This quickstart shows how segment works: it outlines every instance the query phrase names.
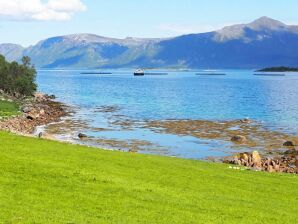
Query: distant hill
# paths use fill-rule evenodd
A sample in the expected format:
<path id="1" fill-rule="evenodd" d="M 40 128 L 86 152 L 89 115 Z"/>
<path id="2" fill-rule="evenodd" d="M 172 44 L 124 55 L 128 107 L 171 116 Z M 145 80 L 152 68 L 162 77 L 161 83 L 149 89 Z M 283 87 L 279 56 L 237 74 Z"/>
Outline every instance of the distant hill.
<path id="1" fill-rule="evenodd" d="M 280 67 L 273 67 L 265 68 L 257 71 L 262 72 L 298 72 L 298 68 L 288 67 L 282 66 L 278 66 Z"/>
<path id="2" fill-rule="evenodd" d="M 243 24 L 226 27 L 217 31 L 205 33 L 184 35 L 177 37 L 165 39 L 151 39 L 133 38 L 119 39 L 103 37 L 92 34 L 77 34 L 50 38 L 39 42 L 35 45 L 28 48 L 22 48 L 21 46 L 8 44 L 0 45 L 0 52 L 10 60 L 19 60 L 23 54 L 31 57 L 34 64 L 39 68 L 112 68 L 135 67 L 157 67 L 164 68 L 168 67 L 189 68 L 256 68 L 269 67 L 283 65 L 289 67 L 298 67 L 298 26 L 290 26 L 267 17 L 262 17 L 248 24 Z"/>

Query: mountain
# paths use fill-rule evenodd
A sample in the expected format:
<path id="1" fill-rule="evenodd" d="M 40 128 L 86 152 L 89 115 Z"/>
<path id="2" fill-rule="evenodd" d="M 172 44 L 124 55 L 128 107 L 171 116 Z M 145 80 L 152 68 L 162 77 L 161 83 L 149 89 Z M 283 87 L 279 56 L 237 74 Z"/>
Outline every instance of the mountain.
<path id="1" fill-rule="evenodd" d="M 231 26 L 229 26 L 217 31 L 208 33 L 187 35 L 164 41 L 160 44 L 165 50 L 156 55 L 159 59 L 164 60 L 169 64 L 183 64 L 187 67 L 214 68 L 254 68 L 283 65 L 296 67 L 298 64 L 298 27 L 286 25 L 280 22 L 266 17 L 263 17 L 251 23 Z"/>
<path id="2" fill-rule="evenodd" d="M 23 54 L 31 57 L 33 61 L 38 67 L 47 68 L 56 68 L 71 67 L 75 68 L 94 67 L 101 67 L 106 66 L 117 67 L 122 65 L 128 63 L 138 57 L 150 57 L 150 47 L 161 40 L 158 39 L 144 39 L 130 38 L 122 39 L 108 38 L 90 34 L 77 34 L 73 35 L 70 35 L 50 38 L 39 42 L 39 43 L 24 50 Z"/>
<path id="3" fill-rule="evenodd" d="M 15 44 L 0 44 L 0 54 L 5 56 L 7 60 L 11 61 L 16 60 L 17 60 L 22 56 L 24 49 L 22 46 Z"/>
<path id="4" fill-rule="evenodd" d="M 27 55 L 31 57 L 34 64 L 39 68 L 106 68 L 141 67 L 166 67 L 201 68 L 258 68 L 285 65 L 283 66 L 298 67 L 298 26 L 291 26 L 267 17 L 262 17 L 250 23 L 229 26 L 217 31 L 205 33 L 193 34 L 185 35 L 177 37 L 164 39 L 132 38 L 120 39 L 103 37 L 92 34 L 77 34 L 64 36 L 54 37 L 41 41 L 35 45 L 27 48 L 23 48 L 17 45 L 7 44 L 0 45 L 0 53 L 6 56 L 10 60 L 20 60 L 22 55 Z"/>

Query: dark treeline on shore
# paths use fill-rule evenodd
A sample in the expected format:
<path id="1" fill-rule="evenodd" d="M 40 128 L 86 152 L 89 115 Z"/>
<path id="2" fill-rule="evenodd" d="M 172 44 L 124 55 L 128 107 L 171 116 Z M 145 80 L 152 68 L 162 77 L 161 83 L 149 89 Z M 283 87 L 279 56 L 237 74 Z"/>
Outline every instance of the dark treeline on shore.
<path id="1" fill-rule="evenodd" d="M 31 59 L 25 55 L 22 59 L 22 63 L 12 62 L 7 62 L 4 56 L 0 55 L 0 90 L 7 94 L 18 98 L 26 96 L 30 96 L 33 95 L 37 88 L 35 81 L 36 77 L 36 71 L 33 65 L 31 65 Z"/>
<path id="2" fill-rule="evenodd" d="M 298 72 L 298 68 L 294 67 L 278 66 L 280 67 L 273 67 L 265 68 L 257 71 L 262 72 Z"/>

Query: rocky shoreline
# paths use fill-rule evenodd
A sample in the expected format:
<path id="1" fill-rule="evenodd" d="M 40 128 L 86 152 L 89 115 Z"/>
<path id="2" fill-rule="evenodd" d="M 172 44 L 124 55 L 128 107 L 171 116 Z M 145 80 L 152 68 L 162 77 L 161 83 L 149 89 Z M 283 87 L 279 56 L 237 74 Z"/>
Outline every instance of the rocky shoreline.
<path id="1" fill-rule="evenodd" d="M 241 119 L 243 120 L 225 121 L 218 122 L 199 120 L 176 120 L 152 121 L 147 123 L 147 127 L 157 132 L 174 134 L 184 136 L 191 136 L 203 139 L 212 139 L 231 142 L 234 149 L 241 151 L 241 153 L 237 153 L 233 156 L 226 157 L 218 160 L 226 163 L 231 164 L 248 169 L 260 171 L 292 173 L 298 174 L 298 146 L 298 137 L 281 132 L 274 131 L 266 129 L 260 124 L 248 119 Z M 243 152 L 244 148 L 248 152 Z"/>
<path id="2" fill-rule="evenodd" d="M 61 117 L 66 116 L 67 114 L 66 106 L 59 102 L 54 101 L 55 97 L 51 96 L 41 93 L 36 93 L 33 98 L 22 101 L 21 106 L 21 114 L 17 116 L 7 119 L 0 120 L 0 130 L 6 131 L 23 135 L 29 134 L 33 134 L 36 128 L 36 127 L 48 124 L 54 122 L 60 121 Z"/>
<path id="3" fill-rule="evenodd" d="M 284 134 L 275 132 L 271 132 L 262 129 L 252 121 L 244 119 L 245 120 L 223 122 L 197 121 L 152 121 L 148 123 L 146 127 L 155 128 L 160 128 L 153 130 L 181 135 L 190 135 L 202 138 L 228 140 L 235 143 L 236 148 L 244 145 L 256 151 L 239 153 L 232 156 L 223 158 L 221 161 L 235 166 L 231 168 L 243 167 L 251 170 L 273 172 L 280 172 L 298 174 L 298 150 L 295 148 L 298 138 Z M 52 123 L 59 122 L 61 118 L 69 114 L 69 110 L 67 106 L 59 102 L 54 101 L 55 97 L 40 93 L 36 93 L 33 98 L 22 101 L 21 106 L 21 114 L 17 116 L 8 119 L 0 120 L 0 130 L 8 131 L 14 133 L 22 135 L 32 135 L 38 126 L 46 125 Z M 254 147 L 268 148 L 270 142 L 269 150 L 265 150 L 261 155 Z M 292 139 L 287 141 L 282 146 L 281 139 Z M 36 136 L 47 138 L 41 133 L 36 133 Z M 237 126 L 237 129 L 232 128 Z M 256 144 L 258 142 L 263 144 Z"/>
<path id="4" fill-rule="evenodd" d="M 226 163 L 235 165 L 245 167 L 252 170 L 259 171 L 266 171 L 271 173 L 275 172 L 280 173 L 287 173 L 298 174 L 298 151 L 294 147 L 290 149 L 283 153 L 279 155 L 262 157 L 257 151 L 241 153 L 237 154 L 232 158 L 224 160 L 223 162 Z"/>

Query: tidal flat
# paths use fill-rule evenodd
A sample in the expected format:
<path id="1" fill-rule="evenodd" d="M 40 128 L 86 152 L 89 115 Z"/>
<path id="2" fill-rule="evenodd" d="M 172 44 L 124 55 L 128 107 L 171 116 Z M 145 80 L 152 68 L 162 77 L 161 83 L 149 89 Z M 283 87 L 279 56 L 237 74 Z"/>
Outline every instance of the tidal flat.
<path id="1" fill-rule="evenodd" d="M 88 122 L 68 118 L 58 123 L 54 123 L 47 126 L 44 131 L 51 135 L 62 136 L 66 133 L 71 135 L 70 140 L 79 143 L 92 146 L 99 146 L 119 150 L 158 154 L 168 154 L 167 148 L 152 141 L 139 139 L 137 136 L 128 140 L 116 138 L 107 138 L 88 135 L 83 140 L 78 138 L 77 135 L 80 130 L 90 130 L 100 133 L 110 132 L 109 133 L 129 132 L 133 133 L 143 131 L 154 134 L 160 137 L 162 142 L 162 136 L 175 136 L 179 137 L 192 138 L 202 142 L 205 146 L 212 145 L 216 142 L 219 145 L 222 143 L 222 148 L 219 146 L 218 151 L 224 151 L 227 156 L 246 151 L 251 152 L 256 150 L 260 152 L 264 155 L 274 155 L 279 154 L 289 149 L 282 144 L 287 141 L 298 142 L 298 136 L 289 134 L 285 132 L 272 130 L 264 126 L 262 123 L 251 120 L 245 119 L 226 121 L 190 120 L 131 120 L 124 115 L 112 114 L 117 110 L 110 106 L 105 108 L 109 108 L 107 112 L 105 109 L 100 113 L 108 113 L 109 115 L 107 126 L 101 128 L 88 126 Z M 243 136 L 246 140 L 243 142 L 233 141 L 233 136 Z M 211 155 L 204 158 L 210 157 L 217 158 Z"/>

